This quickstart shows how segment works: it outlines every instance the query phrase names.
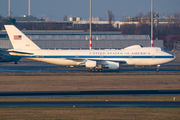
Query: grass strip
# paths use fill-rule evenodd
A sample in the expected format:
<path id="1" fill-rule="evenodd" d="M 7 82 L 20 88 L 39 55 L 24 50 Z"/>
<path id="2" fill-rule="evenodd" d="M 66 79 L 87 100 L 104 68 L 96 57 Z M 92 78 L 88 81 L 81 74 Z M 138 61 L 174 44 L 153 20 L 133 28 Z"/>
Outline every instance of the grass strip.
<path id="1" fill-rule="evenodd" d="M 60 75 L 62 76 L 56 75 L 52 75 L 28 76 L 0 76 L 0 92 L 14 91 L 88 91 L 109 90 L 179 90 L 180 88 L 180 74 L 176 75 L 132 75 L 134 74 L 128 75 L 121 75 L 114 73 L 116 74 L 108 74 L 102 73 L 98 74 L 94 73 L 94 77 L 93 74 L 87 74 L 89 75 L 82 73 L 71 73 L 73 74 Z M 87 76 L 90 75 L 92 76 Z"/>
<path id="2" fill-rule="evenodd" d="M 171 119 L 172 120 L 176 120 L 180 118 L 180 109 L 178 108 L 140 108 L 136 107 L 130 108 L 121 107 L 119 108 L 0 108 L 0 118 L 1 120 L 24 119 L 30 119 L 47 120 L 52 119 L 50 120 L 65 119 L 73 120 L 76 119 L 81 120 L 94 119 L 92 120 L 103 119 L 107 120 L 110 119 L 123 119 L 128 120 L 130 119 L 135 120 L 133 119 L 139 120 L 146 119 L 167 120 Z"/>

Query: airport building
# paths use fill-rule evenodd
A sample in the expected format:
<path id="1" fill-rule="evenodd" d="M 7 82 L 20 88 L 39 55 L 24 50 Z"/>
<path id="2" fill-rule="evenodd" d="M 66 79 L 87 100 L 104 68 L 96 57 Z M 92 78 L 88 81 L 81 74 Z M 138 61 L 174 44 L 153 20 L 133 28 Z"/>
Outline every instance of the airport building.
<path id="1" fill-rule="evenodd" d="M 22 15 L 21 17 L 15 17 L 13 18 L 17 20 L 15 21 L 38 21 L 37 17 L 30 16 L 26 15 Z"/>
<path id="2" fill-rule="evenodd" d="M 34 42 L 41 48 L 46 49 L 89 49 L 89 32 L 87 31 L 77 30 L 73 31 L 69 30 L 65 31 L 59 30 L 23 30 L 22 32 L 25 34 Z M 145 47 L 149 47 L 151 41 L 149 35 L 121 35 L 121 31 L 95 31 L 93 32 L 92 33 L 92 49 L 121 49 L 127 47 L 131 45 L 141 45 Z M 6 31 L 0 31 L 0 48 L 12 48 L 12 46 L 10 42 L 7 34 Z M 163 40 L 154 40 L 154 46 L 161 47 L 163 47 Z"/>

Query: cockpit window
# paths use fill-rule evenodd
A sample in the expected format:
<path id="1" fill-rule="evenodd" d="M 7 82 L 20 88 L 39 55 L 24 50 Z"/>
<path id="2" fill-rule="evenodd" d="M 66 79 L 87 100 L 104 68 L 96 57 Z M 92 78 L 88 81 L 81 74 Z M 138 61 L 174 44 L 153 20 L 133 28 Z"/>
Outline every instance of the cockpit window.
<path id="1" fill-rule="evenodd" d="M 161 51 L 165 51 L 164 48 L 161 48 Z"/>

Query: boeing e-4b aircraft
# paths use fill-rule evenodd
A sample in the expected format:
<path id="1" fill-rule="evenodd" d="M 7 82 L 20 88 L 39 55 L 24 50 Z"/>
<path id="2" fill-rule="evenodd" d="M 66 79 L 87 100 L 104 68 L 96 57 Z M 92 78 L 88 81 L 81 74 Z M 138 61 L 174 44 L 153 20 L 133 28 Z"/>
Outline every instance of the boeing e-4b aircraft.
<path id="1" fill-rule="evenodd" d="M 127 65 L 144 66 L 148 66 L 155 65 L 160 66 L 160 64 L 168 63 L 168 62 L 172 61 L 177 58 L 172 54 L 158 47 L 142 47 L 139 45 L 135 45 L 119 50 L 48 50 L 39 48 L 35 43 L 34 43 L 25 35 L 13 25 L 5 25 L 5 27 L 11 42 L 14 49 L 10 49 L 9 51 L 11 55 L 22 57 L 35 60 L 59 65 L 76 66 L 83 66 L 83 65 L 87 68 L 89 68 L 89 71 L 101 71 L 103 67 L 105 67 L 111 69 L 119 69 L 120 64 L 121 65 Z"/>

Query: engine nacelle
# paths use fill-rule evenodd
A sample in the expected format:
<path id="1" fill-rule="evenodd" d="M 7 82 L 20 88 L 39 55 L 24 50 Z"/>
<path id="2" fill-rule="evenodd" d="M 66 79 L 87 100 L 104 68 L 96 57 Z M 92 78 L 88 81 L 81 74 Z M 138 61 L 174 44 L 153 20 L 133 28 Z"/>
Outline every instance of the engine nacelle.
<path id="1" fill-rule="evenodd" d="M 85 64 L 86 68 L 92 68 L 96 67 L 97 64 L 96 61 L 87 60 Z"/>
<path id="2" fill-rule="evenodd" d="M 117 62 L 112 62 L 108 61 L 107 67 L 110 69 L 119 69 L 119 63 Z"/>

